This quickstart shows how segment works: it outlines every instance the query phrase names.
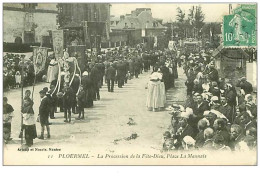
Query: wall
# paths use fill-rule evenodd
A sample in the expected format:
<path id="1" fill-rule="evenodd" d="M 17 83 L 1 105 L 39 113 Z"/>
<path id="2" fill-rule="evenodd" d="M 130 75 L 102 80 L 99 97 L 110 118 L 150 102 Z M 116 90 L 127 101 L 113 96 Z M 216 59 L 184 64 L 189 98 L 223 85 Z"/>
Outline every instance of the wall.
<path id="1" fill-rule="evenodd" d="M 218 57 L 216 60 L 218 61 L 216 62 L 220 62 L 218 65 L 219 77 L 222 77 L 230 79 L 234 83 L 232 84 L 236 84 L 238 79 L 244 76 L 246 76 L 247 67 L 246 64 L 246 56 L 242 55 L 241 51 L 237 50 L 227 50 L 229 49 L 222 51 L 222 52 Z M 240 58 L 241 59 L 236 59 L 236 58 Z"/>
<path id="2" fill-rule="evenodd" d="M 155 28 L 153 29 L 146 29 L 146 36 L 157 36 L 161 35 L 164 29 L 161 29 Z"/>
<path id="3" fill-rule="evenodd" d="M 6 42 L 10 43 L 14 43 L 15 37 L 20 36 L 23 40 L 24 41 L 23 37 L 24 27 L 24 20 L 25 12 L 20 11 L 16 11 L 4 10 L 3 13 L 3 31 L 4 36 L 3 41 Z M 56 29 L 56 15 L 58 14 L 52 13 L 36 13 L 38 12 L 34 13 L 34 21 L 38 26 L 35 30 L 35 34 L 36 42 L 40 42 L 41 40 L 41 36 L 47 36 L 48 34 L 47 30 L 51 30 Z"/>
<path id="4" fill-rule="evenodd" d="M 15 38 L 19 36 L 20 37 L 23 39 L 24 23 L 24 12 L 14 11 L 5 11 L 4 9 L 3 14 L 3 41 L 6 42 L 14 43 Z"/>
<path id="5" fill-rule="evenodd" d="M 255 92 L 257 89 L 257 62 L 255 61 L 251 62 L 253 63 L 248 63 L 247 61 L 246 69 L 247 67 L 246 71 L 246 75 L 248 82 L 250 82 L 252 85 Z"/>
<path id="6" fill-rule="evenodd" d="M 34 19 L 35 23 L 39 26 L 35 29 L 35 34 L 36 42 L 41 42 L 41 36 L 47 36 L 49 35 L 47 31 L 50 30 L 55 30 L 56 28 L 56 15 L 58 14 L 46 13 L 34 13 Z"/>

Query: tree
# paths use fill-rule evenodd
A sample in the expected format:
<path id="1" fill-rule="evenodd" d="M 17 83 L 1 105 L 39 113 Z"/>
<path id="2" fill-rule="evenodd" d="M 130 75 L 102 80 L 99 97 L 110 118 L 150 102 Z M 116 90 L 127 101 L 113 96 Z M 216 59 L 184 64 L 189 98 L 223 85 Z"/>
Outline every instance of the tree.
<path id="1" fill-rule="evenodd" d="M 200 29 L 203 27 L 204 23 L 205 16 L 202 11 L 201 8 L 201 6 L 196 6 L 196 10 L 194 16 L 194 24 L 195 28 Z"/>
<path id="2" fill-rule="evenodd" d="M 185 12 L 182 10 L 181 9 L 179 6 L 177 9 L 176 21 L 177 19 L 177 27 L 178 27 L 176 31 L 178 33 L 178 37 L 182 39 L 185 37 L 186 27 L 187 27 L 186 23 L 187 21 L 185 19 Z"/>
<path id="3" fill-rule="evenodd" d="M 183 23 L 185 18 L 185 14 L 180 8 L 179 6 L 177 9 L 177 12 L 176 19 L 179 23 Z"/>
<path id="4" fill-rule="evenodd" d="M 188 20 L 189 26 L 188 28 L 190 32 L 189 31 L 189 36 L 193 35 L 194 37 L 198 37 L 199 33 L 200 31 L 201 33 L 201 30 L 204 24 L 205 15 L 203 13 L 201 9 L 201 6 L 193 6 L 189 9 Z"/>

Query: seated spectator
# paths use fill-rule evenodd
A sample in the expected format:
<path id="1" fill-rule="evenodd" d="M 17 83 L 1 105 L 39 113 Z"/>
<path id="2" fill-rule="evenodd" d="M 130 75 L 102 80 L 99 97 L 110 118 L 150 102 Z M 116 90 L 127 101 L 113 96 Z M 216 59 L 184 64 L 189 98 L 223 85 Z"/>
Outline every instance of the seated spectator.
<path id="1" fill-rule="evenodd" d="M 256 126 L 255 122 L 253 122 L 251 117 L 250 116 L 248 112 L 245 112 L 241 113 L 239 117 L 240 119 L 240 120 L 239 124 L 243 130 L 244 135 L 245 133 L 248 129 L 252 127 L 255 128 L 256 128 Z"/>
<path id="2" fill-rule="evenodd" d="M 249 135 L 255 138 L 256 141 L 257 139 L 257 132 L 256 128 L 252 127 L 251 127 L 246 131 L 246 135 Z"/>
<path id="3" fill-rule="evenodd" d="M 231 151 L 230 147 L 229 147 L 225 144 L 225 140 L 223 136 L 219 134 L 217 134 L 214 138 L 213 145 L 216 150 L 221 151 Z"/>
<path id="4" fill-rule="evenodd" d="M 204 131 L 204 136 L 205 142 L 202 147 L 202 149 L 207 150 L 214 150 L 213 141 L 214 132 L 212 128 L 206 128 Z"/>
<path id="5" fill-rule="evenodd" d="M 230 129 L 231 133 L 230 138 L 231 143 L 230 141 L 230 146 L 231 150 L 235 150 L 238 145 L 242 140 L 243 142 L 244 137 L 245 137 L 243 133 L 243 130 L 240 125 L 234 124 L 231 127 L 231 131 Z"/>
<path id="6" fill-rule="evenodd" d="M 181 147 L 182 143 L 184 137 L 187 136 L 195 137 L 194 131 L 192 127 L 188 124 L 187 119 L 186 117 L 181 117 L 179 121 L 180 127 L 177 131 L 176 133 L 176 137 L 177 141 L 174 146 L 178 149 Z"/>
<path id="7" fill-rule="evenodd" d="M 204 114 L 205 119 L 207 119 L 209 123 L 209 127 L 213 127 L 214 122 L 217 118 L 217 115 L 214 113 L 209 111 L 205 111 Z"/>
<path id="8" fill-rule="evenodd" d="M 204 136 L 204 131 L 207 127 L 208 121 L 207 122 L 204 118 L 200 120 L 199 120 L 198 124 L 198 128 L 199 132 L 195 138 L 196 141 L 195 146 L 195 147 L 200 148 L 204 145 L 205 141 Z"/>
<path id="9" fill-rule="evenodd" d="M 251 83 L 247 81 L 246 77 L 242 77 L 242 78 L 238 80 L 238 82 L 236 86 L 239 87 L 244 90 L 245 94 L 251 94 L 253 92 L 253 88 Z"/>
<path id="10" fill-rule="evenodd" d="M 198 120 L 203 118 L 203 115 L 204 111 L 209 110 L 209 104 L 208 106 L 207 102 L 203 101 L 202 97 L 199 93 L 197 96 L 197 98 L 194 109 L 193 110 L 194 114 L 197 116 Z"/>
<path id="11" fill-rule="evenodd" d="M 221 96 L 220 99 L 221 102 L 221 106 L 219 108 L 219 112 L 221 112 L 229 121 L 231 124 L 233 121 L 233 117 L 234 119 L 233 115 L 233 113 L 234 115 L 233 110 L 231 106 L 227 104 L 227 101 L 225 96 Z"/>
<path id="12" fill-rule="evenodd" d="M 228 145 L 230 140 L 230 136 L 227 130 L 226 126 L 226 122 L 222 119 L 216 119 L 214 122 L 213 127 L 215 131 L 215 137 L 219 135 L 220 135 L 224 138 L 224 142 L 222 142 L 226 145 Z"/>

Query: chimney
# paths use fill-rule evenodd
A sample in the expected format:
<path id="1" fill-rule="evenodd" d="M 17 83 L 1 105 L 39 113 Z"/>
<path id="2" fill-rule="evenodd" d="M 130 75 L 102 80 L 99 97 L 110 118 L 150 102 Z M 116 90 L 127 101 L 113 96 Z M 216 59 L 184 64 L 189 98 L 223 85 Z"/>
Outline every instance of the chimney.
<path id="1" fill-rule="evenodd" d="M 152 8 L 146 8 L 146 11 L 150 13 L 148 14 L 152 14 L 151 9 Z"/>
<path id="2" fill-rule="evenodd" d="M 124 20 L 125 18 L 125 16 L 123 15 L 120 16 L 120 21 Z"/>
<path id="3" fill-rule="evenodd" d="M 136 11 L 134 10 L 132 11 L 131 12 L 132 17 L 136 17 Z"/>

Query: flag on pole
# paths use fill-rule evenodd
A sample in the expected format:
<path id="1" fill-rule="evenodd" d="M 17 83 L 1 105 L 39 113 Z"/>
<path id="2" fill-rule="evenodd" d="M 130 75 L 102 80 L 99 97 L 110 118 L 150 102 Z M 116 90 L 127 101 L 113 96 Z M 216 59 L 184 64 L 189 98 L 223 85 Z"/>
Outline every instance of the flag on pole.
<path id="1" fill-rule="evenodd" d="M 53 30 L 52 32 L 53 44 L 53 48 L 55 56 L 56 59 L 64 57 L 63 56 L 63 45 L 64 43 L 63 30 Z"/>
<path id="2" fill-rule="evenodd" d="M 45 68 L 45 66 L 47 58 L 48 52 L 48 48 L 44 47 L 33 47 L 33 56 L 34 70 L 36 75 L 40 72 L 44 70 Z"/>

